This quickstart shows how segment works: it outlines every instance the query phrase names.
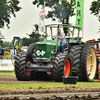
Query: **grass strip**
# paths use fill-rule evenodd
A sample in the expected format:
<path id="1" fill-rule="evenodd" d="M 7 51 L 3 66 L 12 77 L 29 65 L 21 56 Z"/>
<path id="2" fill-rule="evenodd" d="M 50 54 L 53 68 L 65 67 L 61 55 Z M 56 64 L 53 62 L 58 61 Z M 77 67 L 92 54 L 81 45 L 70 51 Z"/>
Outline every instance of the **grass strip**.
<path id="1" fill-rule="evenodd" d="M 15 77 L 15 72 L 13 71 L 0 71 L 0 77 Z"/>
<path id="2" fill-rule="evenodd" d="M 2 89 L 3 88 L 16 88 L 14 89 L 19 88 L 26 88 L 26 89 L 31 87 L 34 88 L 40 88 L 38 87 L 44 88 L 57 87 L 71 86 L 75 86 L 78 87 L 76 86 L 85 87 L 95 87 L 100 86 L 100 82 L 77 82 L 77 84 L 75 85 L 71 84 L 73 85 L 69 84 L 58 83 L 54 83 L 40 84 L 0 84 L 0 88 Z"/>
<path id="3" fill-rule="evenodd" d="M 0 71 L 0 73 L 14 73 L 16 71 Z"/>

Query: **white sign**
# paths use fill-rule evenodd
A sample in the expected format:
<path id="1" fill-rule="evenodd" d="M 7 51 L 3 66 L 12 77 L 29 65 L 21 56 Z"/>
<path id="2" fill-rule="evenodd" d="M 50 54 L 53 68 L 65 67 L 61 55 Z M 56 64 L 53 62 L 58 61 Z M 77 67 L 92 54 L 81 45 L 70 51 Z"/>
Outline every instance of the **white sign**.
<path id="1" fill-rule="evenodd" d="M 44 34 L 45 26 L 45 8 L 42 8 L 39 14 L 39 34 L 43 35 Z"/>

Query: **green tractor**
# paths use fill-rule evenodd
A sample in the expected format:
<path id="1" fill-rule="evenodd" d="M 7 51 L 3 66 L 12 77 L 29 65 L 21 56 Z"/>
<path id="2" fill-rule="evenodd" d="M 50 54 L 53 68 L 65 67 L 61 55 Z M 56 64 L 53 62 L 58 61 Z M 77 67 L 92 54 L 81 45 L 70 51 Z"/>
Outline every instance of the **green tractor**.
<path id="1" fill-rule="evenodd" d="M 72 75 L 80 77 L 79 78 L 79 80 L 84 81 L 93 81 L 95 77 L 96 73 L 97 67 L 96 53 L 94 47 L 91 45 L 87 45 L 86 43 L 82 42 L 80 36 L 79 38 L 80 27 L 73 26 L 62 24 L 54 24 L 50 25 L 46 25 L 45 30 L 46 28 L 46 39 L 45 39 L 42 41 L 30 44 L 27 51 L 27 54 L 23 53 L 22 52 L 17 55 L 15 61 L 15 70 L 16 78 L 22 81 L 35 79 L 33 80 L 48 80 L 52 78 L 57 82 L 62 81 L 62 76 L 66 76 L 67 77 Z M 65 52 L 63 53 L 60 52 L 60 42 L 58 42 L 58 29 L 60 28 L 72 28 L 73 30 L 72 34 L 72 38 L 66 38 L 67 43 L 65 47 Z M 57 28 L 57 34 L 56 41 L 53 40 L 52 29 L 53 28 Z M 47 28 L 50 28 L 51 32 L 51 40 L 49 39 L 48 41 L 47 36 Z M 78 37 L 74 39 L 74 35 L 75 29 L 78 29 Z"/>

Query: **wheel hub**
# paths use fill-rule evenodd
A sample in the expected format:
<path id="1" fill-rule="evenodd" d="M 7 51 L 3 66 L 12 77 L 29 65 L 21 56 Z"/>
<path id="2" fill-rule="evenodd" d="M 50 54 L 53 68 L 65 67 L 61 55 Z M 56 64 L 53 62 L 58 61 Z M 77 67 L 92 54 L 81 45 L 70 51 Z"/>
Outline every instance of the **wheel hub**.
<path id="1" fill-rule="evenodd" d="M 69 76 L 70 70 L 70 63 L 68 59 L 65 63 L 64 70 L 64 74 L 67 78 Z"/>
<path id="2" fill-rule="evenodd" d="M 29 76 L 31 73 L 31 71 L 27 71 L 26 69 L 26 74 Z M 30 62 L 32 61 L 28 58 L 27 57 L 26 64 L 29 62 Z"/>
<path id="3" fill-rule="evenodd" d="M 90 50 L 87 57 L 87 74 L 91 80 L 93 77 L 94 77 L 96 69 L 96 57 L 95 53 L 93 49 L 90 49 Z"/>

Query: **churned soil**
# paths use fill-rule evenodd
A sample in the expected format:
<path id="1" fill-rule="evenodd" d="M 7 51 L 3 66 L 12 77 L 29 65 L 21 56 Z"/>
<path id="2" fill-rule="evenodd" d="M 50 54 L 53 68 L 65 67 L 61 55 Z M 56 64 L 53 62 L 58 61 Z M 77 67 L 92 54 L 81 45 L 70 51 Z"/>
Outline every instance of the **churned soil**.
<path id="1" fill-rule="evenodd" d="M 89 87 L 73 86 L 65 86 L 63 87 L 53 87 L 47 88 L 49 87 L 44 88 L 44 87 L 35 88 L 31 87 L 27 88 L 6 88 L 8 89 L 2 88 L 0 90 L 0 100 L 100 100 L 100 86 L 96 87 Z M 16 81 L 18 80 L 14 77 L 0 77 L 0 84 L 41 84 L 56 83 L 53 81 Z"/>
<path id="2" fill-rule="evenodd" d="M 34 88 L 30 87 L 26 89 L 27 88 L 25 88 L 19 89 L 21 88 L 13 89 L 0 89 L 0 100 L 100 100 L 100 87 L 80 87 L 70 86 L 66 86 L 64 87 L 60 87 L 44 88 L 40 87 L 38 88 Z"/>
<path id="3" fill-rule="evenodd" d="M 35 94 L 50 93 L 80 93 L 91 92 L 95 92 L 93 93 L 98 92 L 99 94 L 100 90 L 100 87 L 80 87 L 70 86 L 66 86 L 64 87 L 54 87 L 46 88 L 42 87 L 36 88 L 28 87 L 30 88 L 19 88 L 15 89 L 11 88 L 13 89 L 9 88 L 11 89 L 6 89 L 4 88 L 0 89 L 0 95 L 11 94 L 26 94 L 24 95 L 29 94 Z"/>

